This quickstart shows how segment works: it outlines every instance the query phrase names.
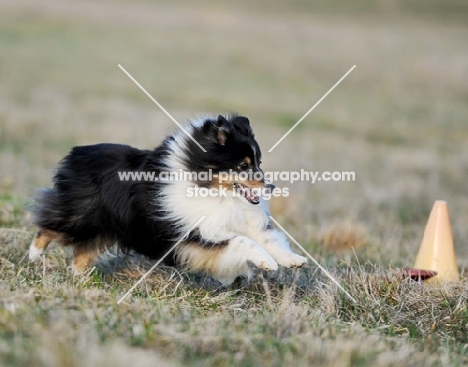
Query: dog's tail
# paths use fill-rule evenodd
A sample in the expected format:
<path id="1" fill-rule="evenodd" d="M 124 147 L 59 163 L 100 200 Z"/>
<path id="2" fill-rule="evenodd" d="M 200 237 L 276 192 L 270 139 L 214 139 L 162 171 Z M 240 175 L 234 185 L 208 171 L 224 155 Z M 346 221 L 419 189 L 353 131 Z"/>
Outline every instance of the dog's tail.
<path id="1" fill-rule="evenodd" d="M 32 215 L 32 222 L 40 228 L 55 229 L 59 223 L 63 222 L 64 218 L 59 208 L 60 208 L 59 195 L 57 191 L 53 189 L 48 188 L 39 190 L 39 191 L 35 197 L 34 203 L 29 209 Z"/>

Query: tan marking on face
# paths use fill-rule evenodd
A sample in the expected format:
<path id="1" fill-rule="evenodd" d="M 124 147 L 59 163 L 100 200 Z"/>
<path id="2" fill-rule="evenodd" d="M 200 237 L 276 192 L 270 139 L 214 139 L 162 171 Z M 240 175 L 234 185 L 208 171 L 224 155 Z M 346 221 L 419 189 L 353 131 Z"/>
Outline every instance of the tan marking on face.
<path id="1" fill-rule="evenodd" d="M 234 175 L 230 175 L 227 179 L 220 182 L 220 179 L 218 175 L 213 175 L 213 178 L 209 187 L 219 188 L 220 186 L 223 188 L 232 189 L 234 183 L 240 183 L 245 185 L 250 188 L 262 188 L 264 187 L 264 183 L 254 180 L 241 180 L 240 177 L 235 177 Z"/>
<path id="2" fill-rule="evenodd" d="M 262 188 L 264 187 L 264 183 L 258 182 L 260 181 L 252 180 L 248 180 L 244 181 L 239 181 L 243 184 L 250 188 Z"/>
<path id="3" fill-rule="evenodd" d="M 230 176 L 225 180 L 221 180 L 220 176 L 218 174 L 214 174 L 210 184 L 209 187 L 218 188 L 220 187 L 228 189 L 232 189 L 233 185 L 236 181 L 233 179 L 236 178 L 232 175 L 228 175 Z"/>

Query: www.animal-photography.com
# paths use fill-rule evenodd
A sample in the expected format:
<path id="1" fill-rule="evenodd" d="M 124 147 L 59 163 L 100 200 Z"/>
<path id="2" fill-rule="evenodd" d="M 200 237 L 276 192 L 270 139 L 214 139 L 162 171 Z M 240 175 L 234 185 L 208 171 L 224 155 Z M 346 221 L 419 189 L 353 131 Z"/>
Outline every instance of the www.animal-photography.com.
<path id="1" fill-rule="evenodd" d="M 468 364 L 468 84 L 468 4 L 455 0 L 263 1 L 118 1 L 4 0 L 0 5 L 0 365 L 37 367 L 256 366 L 462 366 Z"/>

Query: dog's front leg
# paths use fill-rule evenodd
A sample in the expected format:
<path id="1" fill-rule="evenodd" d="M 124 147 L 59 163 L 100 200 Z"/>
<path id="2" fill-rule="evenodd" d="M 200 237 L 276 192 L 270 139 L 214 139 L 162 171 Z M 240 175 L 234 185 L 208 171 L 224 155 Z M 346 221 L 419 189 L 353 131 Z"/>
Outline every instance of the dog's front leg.
<path id="1" fill-rule="evenodd" d="M 305 265 L 307 262 L 306 258 L 292 252 L 288 241 L 284 233 L 273 229 L 269 228 L 265 230 L 251 234 L 253 239 L 271 255 L 279 265 L 290 268 L 299 268 Z"/>
<path id="2" fill-rule="evenodd" d="M 187 242 L 180 245 L 176 250 L 176 258 L 179 263 L 190 271 L 196 272 L 201 271 L 206 272 L 225 285 L 232 283 L 239 276 L 251 277 L 252 271 L 249 265 L 250 263 L 261 269 L 269 271 L 277 270 L 278 266 L 275 260 L 267 251 L 254 241 L 244 236 L 232 234 L 234 235 L 229 235 L 230 239 L 221 242 L 205 244 L 197 242 Z"/>

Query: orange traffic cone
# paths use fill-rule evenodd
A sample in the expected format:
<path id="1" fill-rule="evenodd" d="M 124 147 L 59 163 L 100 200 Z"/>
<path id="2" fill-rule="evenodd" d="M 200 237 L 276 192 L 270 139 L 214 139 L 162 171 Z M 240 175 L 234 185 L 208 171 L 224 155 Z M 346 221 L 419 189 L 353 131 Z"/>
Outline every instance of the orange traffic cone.
<path id="1" fill-rule="evenodd" d="M 427 224 L 425 230 L 423 239 L 414 266 L 417 269 L 424 269 L 437 271 L 437 275 L 431 278 L 428 282 L 447 281 L 455 281 L 460 279 L 460 277 L 456 261 L 456 257 L 454 249 L 452 232 L 450 222 L 447 204 L 445 201 L 437 200 L 434 204 Z"/>

